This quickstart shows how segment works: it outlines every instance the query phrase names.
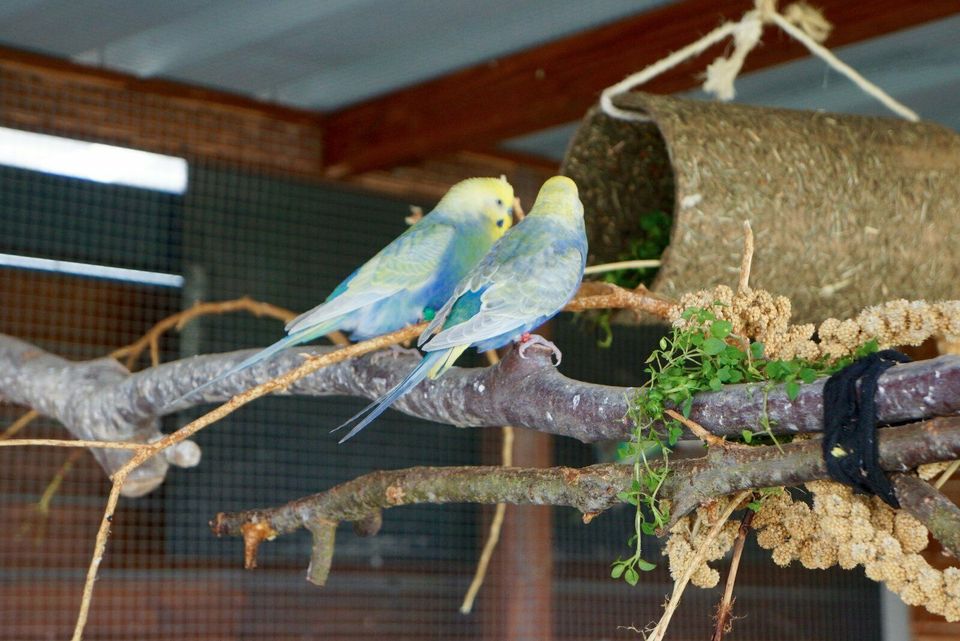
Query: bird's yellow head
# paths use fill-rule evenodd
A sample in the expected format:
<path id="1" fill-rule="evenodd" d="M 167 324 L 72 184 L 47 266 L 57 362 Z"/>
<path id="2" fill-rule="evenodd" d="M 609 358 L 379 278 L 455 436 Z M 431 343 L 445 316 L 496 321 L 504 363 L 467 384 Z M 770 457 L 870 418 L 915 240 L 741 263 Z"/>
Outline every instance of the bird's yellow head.
<path id="1" fill-rule="evenodd" d="M 437 206 L 440 210 L 466 212 L 479 214 L 484 222 L 488 225 L 491 236 L 496 239 L 502 236 L 512 225 L 515 199 L 513 187 L 502 176 L 498 178 L 471 178 L 457 183 L 450 189 Z"/>
<path id="2" fill-rule="evenodd" d="M 574 220 L 583 218 L 583 207 L 579 199 L 577 184 L 572 180 L 564 176 L 554 176 L 547 180 L 542 186 L 533 207 L 528 215 L 557 215 Z"/>

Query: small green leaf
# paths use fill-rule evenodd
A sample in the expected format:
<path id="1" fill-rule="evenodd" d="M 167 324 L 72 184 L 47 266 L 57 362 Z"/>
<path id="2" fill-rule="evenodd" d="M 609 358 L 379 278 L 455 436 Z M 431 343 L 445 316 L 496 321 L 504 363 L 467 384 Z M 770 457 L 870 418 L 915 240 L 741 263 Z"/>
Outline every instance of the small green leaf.
<path id="1" fill-rule="evenodd" d="M 750 346 L 751 356 L 755 359 L 759 359 L 763 358 L 764 354 L 764 344 L 761 342 L 753 342 Z"/>
<path id="2" fill-rule="evenodd" d="M 659 346 L 661 350 L 666 350 L 667 348 L 667 342 L 666 337 L 662 337 L 659 342 Z"/>
<path id="3" fill-rule="evenodd" d="M 656 529 L 655 524 L 647 522 L 643 522 L 641 525 L 641 529 L 643 533 L 651 536 L 655 535 Z"/>
<path id="4" fill-rule="evenodd" d="M 625 562 L 615 562 L 611 570 L 611 577 L 614 579 L 619 579 L 623 574 L 627 567 Z"/>
<path id="5" fill-rule="evenodd" d="M 752 442 L 753 437 L 753 433 L 749 430 L 744 429 L 741 434 L 744 441 L 744 442 L 748 444 Z"/>
<path id="6" fill-rule="evenodd" d="M 634 586 L 638 583 L 639 579 L 639 574 L 635 569 L 631 568 L 627 568 L 624 577 L 625 580 L 629 585 Z"/>
<path id="7" fill-rule="evenodd" d="M 710 331 L 711 335 L 719 339 L 723 339 L 727 337 L 732 330 L 732 324 L 730 321 L 722 320 L 717 320 L 710 324 Z"/>
<path id="8" fill-rule="evenodd" d="M 638 558 L 635 563 L 635 567 L 642 571 L 647 572 L 654 570 L 657 566 L 655 564 L 648 562 L 641 558 Z"/>
<path id="9" fill-rule="evenodd" d="M 681 406 L 681 414 L 688 419 L 692 408 L 693 398 L 694 397 L 690 396 L 684 401 Z"/>
<path id="10" fill-rule="evenodd" d="M 740 349 L 732 345 L 727 345 L 727 346 L 723 353 L 723 357 L 729 362 L 733 364 L 739 363 L 746 359 L 746 354 Z"/>
<path id="11" fill-rule="evenodd" d="M 703 351 L 708 355 L 713 356 L 718 354 L 726 348 L 726 343 L 721 339 L 711 336 L 703 341 Z"/>
<path id="12" fill-rule="evenodd" d="M 783 372 L 781 361 L 769 361 L 764 367 L 764 373 L 766 377 L 772 380 L 778 380 L 782 376 Z"/>
<path id="13" fill-rule="evenodd" d="M 867 342 L 856 351 L 856 355 L 861 358 L 876 352 L 879 351 L 879 345 L 877 339 L 872 339 Z"/>
<path id="14" fill-rule="evenodd" d="M 807 367 L 800 370 L 798 374 L 799 378 L 805 383 L 811 383 L 817 378 L 817 373 L 814 369 Z"/>
<path id="15" fill-rule="evenodd" d="M 798 397 L 800 389 L 800 383 L 794 380 L 792 380 L 786 383 L 786 392 L 789 400 L 794 401 Z"/>
<path id="16" fill-rule="evenodd" d="M 748 505 L 747 507 L 754 512 L 758 512 L 761 506 L 761 502 L 759 501 L 751 501 Z"/>
<path id="17" fill-rule="evenodd" d="M 668 445 L 672 447 L 678 442 L 679 438 L 682 434 L 682 429 L 679 425 L 674 422 L 669 426 L 668 431 Z"/>

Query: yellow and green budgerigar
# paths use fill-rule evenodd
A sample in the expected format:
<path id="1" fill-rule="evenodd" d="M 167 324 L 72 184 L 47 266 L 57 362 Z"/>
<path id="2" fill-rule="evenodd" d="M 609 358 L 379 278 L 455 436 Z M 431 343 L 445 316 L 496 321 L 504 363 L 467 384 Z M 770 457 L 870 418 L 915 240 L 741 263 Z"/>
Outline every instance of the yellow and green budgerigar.
<path id="1" fill-rule="evenodd" d="M 457 284 L 487 253 L 493 244 L 511 227 L 514 210 L 514 189 L 504 177 L 496 178 L 470 178 L 453 185 L 436 207 L 340 283 L 323 303 L 292 320 L 286 325 L 287 336 L 192 391 L 190 395 L 272 356 L 283 349 L 310 341 L 337 330 L 347 333 L 355 341 L 391 332 L 430 317 L 448 300 Z"/>
<path id="2" fill-rule="evenodd" d="M 560 352 L 551 342 L 528 333 L 559 312 L 574 295 L 582 279 L 587 255 L 587 245 L 582 206 L 576 184 L 567 177 L 555 176 L 544 183 L 529 214 L 493 246 L 490 251 L 463 279 L 419 339 L 418 344 L 425 352 L 423 359 L 400 383 L 343 425 L 362 418 L 340 442 L 351 438 L 381 414 L 398 398 L 427 377 L 435 378 L 450 368 L 458 357 L 471 346 L 481 351 L 498 348 L 512 341 L 520 342 L 520 357 L 530 343 L 540 343 L 550 345 L 559 360 Z"/>

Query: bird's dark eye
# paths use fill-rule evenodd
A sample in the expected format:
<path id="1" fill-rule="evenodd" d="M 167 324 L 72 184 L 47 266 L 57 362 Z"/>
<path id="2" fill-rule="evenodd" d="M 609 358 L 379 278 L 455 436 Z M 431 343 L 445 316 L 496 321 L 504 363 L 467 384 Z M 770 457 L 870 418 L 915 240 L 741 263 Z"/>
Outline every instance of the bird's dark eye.
<path id="1" fill-rule="evenodd" d="M 502 228 L 505 222 L 505 220 L 503 219 L 499 219 L 496 224 L 498 228 Z"/>
<path id="2" fill-rule="evenodd" d="M 502 199 L 497 199 L 496 201 L 496 205 L 498 206 L 502 206 L 503 204 L 503 203 Z"/>

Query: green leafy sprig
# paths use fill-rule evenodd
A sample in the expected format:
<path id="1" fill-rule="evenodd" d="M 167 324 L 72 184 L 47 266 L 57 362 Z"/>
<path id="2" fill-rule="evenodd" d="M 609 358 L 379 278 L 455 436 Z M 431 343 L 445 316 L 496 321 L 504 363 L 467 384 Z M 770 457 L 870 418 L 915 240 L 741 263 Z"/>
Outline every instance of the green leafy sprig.
<path id="1" fill-rule="evenodd" d="M 636 507 L 634 533 L 627 542 L 633 553 L 629 558 L 619 559 L 612 564 L 611 576 L 633 585 L 639 581 L 640 572 L 651 570 L 656 566 L 642 558 L 642 534 L 652 535 L 663 529 L 670 520 L 669 505 L 658 496 L 670 472 L 670 454 L 682 432 L 682 424 L 665 413 L 668 408 L 678 408 L 683 417 L 689 417 L 694 396 L 700 392 L 721 390 L 727 384 L 765 382 L 764 397 L 776 385 L 783 384 L 789 400 L 796 400 L 803 384 L 829 374 L 878 349 L 876 341 L 871 341 L 860 348 L 854 356 L 836 361 L 796 359 L 766 359 L 763 344 L 732 334 L 733 324 L 717 316 L 713 309 L 725 305 L 717 301 L 712 308 L 690 308 L 683 311 L 684 327 L 673 327 L 670 335 L 661 339 L 658 348 L 647 358 L 645 370 L 649 377 L 633 400 L 628 415 L 634 424 L 633 439 L 620 445 L 618 458 L 632 462 L 634 473 L 630 489 L 620 494 L 619 499 Z M 742 434 L 743 441 L 749 444 L 773 443 L 779 446 L 764 408 L 759 425 L 759 434 L 745 429 Z"/>

